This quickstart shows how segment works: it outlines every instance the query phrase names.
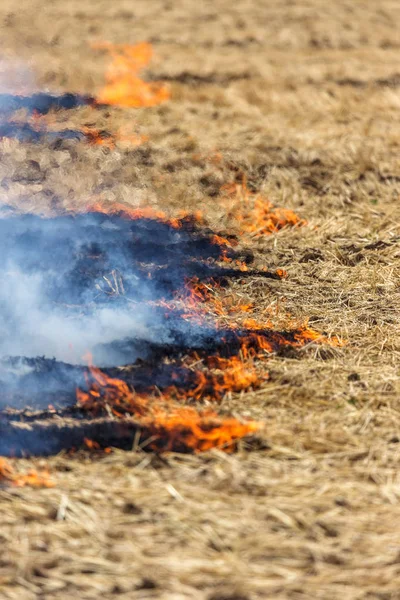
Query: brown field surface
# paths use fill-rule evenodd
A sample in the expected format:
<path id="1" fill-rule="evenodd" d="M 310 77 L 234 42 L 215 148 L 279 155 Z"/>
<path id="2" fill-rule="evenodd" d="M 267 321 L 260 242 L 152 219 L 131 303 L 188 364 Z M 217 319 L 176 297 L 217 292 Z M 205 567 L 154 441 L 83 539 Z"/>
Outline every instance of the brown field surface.
<path id="1" fill-rule="evenodd" d="M 179 210 L 202 211 L 213 229 L 223 232 L 233 226 L 220 199 L 220 188 L 245 172 L 250 189 L 260 192 L 277 206 L 292 209 L 309 224 L 267 236 L 247 236 L 242 243 L 254 252 L 256 268 L 285 269 L 289 277 L 280 281 L 251 278 L 231 283 L 229 290 L 255 306 L 252 317 L 261 319 L 273 309 L 276 318 L 303 321 L 328 337 L 334 335 L 347 342 L 341 347 L 311 345 L 287 356 L 272 355 L 264 365 L 271 376 L 259 390 L 228 394 L 216 410 L 266 423 L 257 446 L 242 445 L 236 454 L 220 451 L 191 455 L 115 451 L 102 457 L 83 451 L 46 458 L 10 460 L 18 472 L 46 464 L 56 485 L 50 489 L 4 487 L 0 488 L 0 597 L 5 600 L 130 599 L 206 600 L 311 599 L 400 599 L 400 342 L 399 337 L 400 277 L 400 4 L 393 0 L 236 0 L 107 0 L 2 0 L 0 7 L 1 46 L 0 81 L 7 91 L 35 90 L 98 94 L 109 59 L 105 51 L 89 47 L 91 42 L 135 43 L 144 40 L 151 43 L 155 54 L 146 72 L 147 78 L 168 83 L 171 100 L 151 108 L 83 108 L 53 115 L 57 125 L 64 127 L 90 126 L 114 132 L 132 129 L 148 139 L 137 147 L 121 140 L 113 149 L 69 141 L 36 144 L 0 139 L 0 201 L 27 212 L 82 207 L 97 200 L 134 206 L 153 206 L 173 215 Z"/>

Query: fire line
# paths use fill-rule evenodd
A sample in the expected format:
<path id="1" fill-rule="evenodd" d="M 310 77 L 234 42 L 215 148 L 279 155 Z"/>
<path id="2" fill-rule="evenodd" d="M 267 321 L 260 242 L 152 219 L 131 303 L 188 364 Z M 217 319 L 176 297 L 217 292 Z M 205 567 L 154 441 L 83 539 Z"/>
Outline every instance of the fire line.
<path id="1" fill-rule="evenodd" d="M 274 330 L 272 322 L 260 323 L 248 317 L 252 307 L 246 303 L 237 309 L 245 316 L 237 325 L 226 325 L 225 319 L 231 307 L 215 298 L 213 291 L 228 285 L 231 279 L 252 276 L 281 278 L 281 273 L 253 270 L 248 263 L 243 271 L 239 250 L 223 233 L 209 231 L 200 216 L 169 217 L 163 212 L 148 208 L 93 205 L 86 212 L 46 218 L 30 215 L 16 215 L 0 220 L 0 247 L 7 290 L 23 284 L 23 299 L 7 307 L 11 321 L 18 322 L 22 338 L 14 337 L 1 352 L 0 379 L 8 407 L 19 397 L 20 410 L 0 412 L 0 455 L 49 454 L 66 447 L 87 446 L 85 438 L 102 448 L 136 439 L 150 451 L 200 452 L 215 447 L 232 452 L 240 439 L 259 432 L 263 424 L 220 415 L 203 402 L 218 402 L 226 395 L 260 387 L 268 378 L 268 373 L 259 366 L 272 353 L 288 347 L 294 350 L 312 343 L 337 343 L 304 326 L 295 326 L 284 331 Z M 39 346 L 42 354 L 58 353 L 64 327 L 66 332 L 65 347 L 76 348 L 77 355 L 91 345 L 95 361 L 103 364 L 102 368 L 66 363 L 62 353 L 56 359 L 37 357 Z M 39 328 L 39 340 L 29 332 L 32 308 Z M 25 392 L 36 406 L 27 411 Z M 59 427 L 60 416 L 65 422 L 65 427 Z"/>

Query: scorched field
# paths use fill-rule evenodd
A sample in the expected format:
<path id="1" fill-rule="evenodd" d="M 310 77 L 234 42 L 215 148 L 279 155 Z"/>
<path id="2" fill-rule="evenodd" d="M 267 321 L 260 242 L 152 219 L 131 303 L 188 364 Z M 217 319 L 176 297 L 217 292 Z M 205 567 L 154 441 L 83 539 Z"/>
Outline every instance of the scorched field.
<path id="1" fill-rule="evenodd" d="M 399 335 L 400 283 L 400 138 L 399 3 L 367 0 L 268 0 L 174 0 L 53 0 L 2 0 L 0 11 L 0 331 L 0 597 L 9 600 L 124 599 L 129 600 L 400 599 L 400 354 Z"/>

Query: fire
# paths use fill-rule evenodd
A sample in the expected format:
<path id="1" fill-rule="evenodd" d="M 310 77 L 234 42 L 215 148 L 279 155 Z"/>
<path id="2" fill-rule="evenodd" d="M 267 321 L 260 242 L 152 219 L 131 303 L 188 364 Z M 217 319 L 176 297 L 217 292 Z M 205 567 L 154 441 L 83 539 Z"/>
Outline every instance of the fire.
<path id="1" fill-rule="evenodd" d="M 72 128 L 62 127 L 60 129 L 54 119 L 49 115 L 37 115 L 33 114 L 27 121 L 12 120 L 0 126 L 0 139 L 5 138 L 14 138 L 20 141 L 37 143 L 42 140 L 46 141 L 67 140 L 84 141 L 91 145 L 102 146 L 114 149 L 119 142 L 131 146 L 138 146 L 149 139 L 145 136 L 133 133 L 129 135 L 121 132 L 117 133 L 113 133 L 85 125 L 81 127 Z"/>
<path id="2" fill-rule="evenodd" d="M 264 360 L 284 347 L 301 348 L 311 343 L 336 343 L 336 339 L 328 340 L 307 326 L 294 323 L 286 330 L 276 331 L 271 320 L 260 321 L 248 316 L 255 308 L 251 303 L 244 303 L 242 297 L 224 291 L 224 285 L 219 279 L 202 280 L 194 277 L 187 280 L 184 289 L 177 290 L 172 300 L 163 299 L 152 303 L 165 310 L 167 315 L 176 310 L 181 317 L 201 327 L 207 323 L 215 329 L 217 352 L 211 353 L 204 351 L 190 352 L 183 358 L 176 358 L 170 363 L 158 366 L 169 371 L 161 386 L 150 377 L 148 387 L 135 391 L 135 379 L 130 385 L 121 379 L 112 377 L 90 364 L 87 379 L 87 390 L 77 389 L 77 404 L 81 410 L 96 417 L 107 415 L 120 419 L 133 418 L 151 439 L 147 448 L 159 450 L 180 450 L 197 452 L 223 446 L 232 451 L 238 439 L 258 430 L 262 424 L 253 422 L 242 423 L 232 418 L 222 418 L 212 409 L 200 409 L 198 403 L 207 401 L 220 401 L 226 394 L 259 388 L 269 375 L 256 369 L 255 360 Z M 89 207 L 89 211 L 111 213 L 127 219 L 148 219 L 159 220 L 179 230 L 188 221 L 194 226 L 203 222 L 201 213 L 193 216 L 183 214 L 173 219 L 164 212 L 151 207 L 131 208 L 121 204 L 113 204 L 110 208 L 97 203 Z M 304 223 L 289 211 L 286 218 L 268 203 L 268 221 L 264 218 L 262 231 L 271 233 L 289 224 L 299 225 Z M 208 240 L 221 249 L 219 260 L 233 261 L 225 253 L 233 245 L 227 237 L 214 234 Z M 239 194 L 257 202 L 243 184 Z M 275 276 L 282 278 L 288 275 L 280 270 Z M 91 448 L 98 447 L 90 440 L 86 445 Z M 241 226 L 247 227 L 242 211 Z M 235 324 L 229 319 L 235 313 Z"/>
<path id="3" fill-rule="evenodd" d="M 187 280 L 185 286 L 184 290 L 180 291 L 174 296 L 177 303 L 182 305 L 185 311 L 184 318 L 191 318 L 202 317 L 208 314 L 224 316 L 226 314 L 224 307 L 221 301 L 217 296 L 215 292 L 220 288 L 220 283 L 211 278 L 208 282 L 202 282 L 196 277 Z"/>
<path id="4" fill-rule="evenodd" d="M 110 54 L 113 61 L 106 74 L 106 84 L 96 99 L 98 104 L 115 105 L 127 107 L 148 107 L 155 106 L 169 99 L 169 91 L 163 83 L 157 82 L 145 82 L 139 75 L 151 60 L 153 52 L 150 44 L 145 42 L 134 45 L 121 44 L 117 45 L 106 42 L 94 44 L 94 48 L 106 49 Z"/>
<path id="5" fill-rule="evenodd" d="M 89 372 L 86 379 L 89 392 L 77 389 L 77 400 L 79 405 L 87 411 L 98 414 L 106 412 L 118 417 L 128 414 L 138 416 L 147 414 L 153 401 L 157 402 L 157 396 L 162 398 L 162 402 L 173 403 L 177 400 L 184 401 L 209 399 L 214 400 L 221 400 L 227 392 L 237 392 L 259 387 L 267 375 L 258 375 L 254 367 L 249 363 L 245 363 L 237 356 L 226 358 L 215 355 L 201 357 L 198 353 L 194 352 L 181 362 L 177 361 L 171 371 L 170 384 L 162 390 L 161 397 L 160 390 L 154 385 L 150 384 L 145 393 L 133 393 L 127 383 L 117 378 L 111 378 L 95 366 L 89 364 Z M 200 364 L 203 368 L 192 369 L 191 363 Z"/>
<path id="6" fill-rule="evenodd" d="M 140 396 L 133 394 L 128 385 L 123 381 L 119 379 L 109 377 L 99 369 L 89 364 L 89 372 L 92 378 L 92 382 L 87 378 L 89 389 L 88 393 L 77 388 L 77 402 L 79 406 L 88 412 L 96 415 L 104 413 L 111 414 L 118 417 L 122 417 L 127 414 L 142 415 L 146 413 L 147 409 L 147 404 L 146 399 Z"/>
<path id="7" fill-rule="evenodd" d="M 198 369 L 194 371 L 193 380 L 193 387 L 188 389 L 178 384 L 169 388 L 165 392 L 170 397 L 177 398 L 184 401 L 191 400 L 201 401 L 207 398 L 216 401 L 221 400 L 228 392 L 239 392 L 260 387 L 263 381 L 268 378 L 266 374 L 258 375 L 253 365 L 244 362 L 237 356 L 233 356 L 229 358 L 223 358 L 217 355 L 203 357 L 203 363 L 205 370 Z M 188 359 L 196 359 L 201 362 L 200 356 L 195 353 Z"/>
<path id="8" fill-rule="evenodd" d="M 127 144 L 131 146 L 138 146 L 149 140 L 147 136 L 138 134 L 134 132 L 128 133 L 121 129 L 115 133 L 99 129 L 90 124 L 84 125 L 73 129 L 65 128 L 59 128 L 54 113 L 41 114 L 35 110 L 27 121 L 37 133 L 45 135 L 48 134 L 58 134 L 60 138 L 72 136 L 75 131 L 77 137 L 81 136 L 88 144 L 107 147 L 113 150 L 119 142 Z"/>
<path id="9" fill-rule="evenodd" d="M 272 234 L 288 227 L 300 227 L 306 225 L 307 221 L 301 218 L 292 210 L 275 206 L 258 192 L 251 192 L 248 187 L 246 174 L 233 163 L 225 159 L 220 152 L 215 151 L 210 154 L 193 154 L 193 161 L 205 164 L 211 164 L 220 171 L 221 177 L 229 170 L 236 180 L 241 176 L 241 183 L 232 182 L 224 184 L 220 190 L 221 194 L 219 199 L 226 213 L 230 224 L 238 228 L 241 236 L 259 237 Z"/>
<path id="10" fill-rule="evenodd" d="M 243 175 L 242 184 L 227 184 L 222 187 L 222 191 L 224 195 L 229 202 L 228 207 L 229 211 L 228 216 L 236 222 L 240 228 L 241 235 L 250 235 L 256 237 L 275 233 L 284 228 L 289 227 L 299 227 L 305 225 L 306 221 L 297 216 L 292 210 L 274 207 L 272 203 L 259 194 L 250 192 L 247 186 L 246 177 Z"/>
<path id="11" fill-rule="evenodd" d="M 239 440 L 257 432 L 261 429 L 262 425 L 254 421 L 241 422 L 232 417 L 221 419 L 212 409 L 198 413 L 193 407 L 180 407 L 175 410 L 168 410 L 158 409 L 154 416 L 145 418 L 142 423 L 148 430 L 153 439 L 148 444 L 149 448 L 158 451 L 168 451 L 183 452 L 192 451 L 196 453 L 218 448 L 228 452 L 234 451 Z"/>
<path id="12" fill-rule="evenodd" d="M 112 55 L 113 61 L 106 75 L 107 83 L 96 99 L 90 96 L 68 93 L 58 96 L 45 93 L 39 93 L 28 96 L 5 94 L 1 95 L 0 109 L 7 119 L 0 127 L 0 138 L 14 138 L 24 142 L 54 141 L 59 139 L 82 140 L 92 145 L 100 145 L 112 149 L 119 143 L 138 146 L 148 140 L 147 136 L 134 133 L 103 131 L 87 125 L 69 128 L 65 127 L 59 128 L 55 114 L 61 110 L 69 110 L 84 106 L 89 106 L 94 109 L 106 105 L 117 105 L 127 107 L 148 107 L 157 105 L 169 98 L 169 93 L 165 85 L 159 82 L 145 82 L 138 74 L 150 62 L 152 54 L 151 45 L 145 42 L 133 46 L 121 44 L 115 45 L 105 42 L 94 46 L 105 49 Z M 19 110 L 28 113 L 25 120 L 12 120 L 12 115 L 16 115 Z"/>
<path id="13" fill-rule="evenodd" d="M 84 444 L 86 448 L 94 453 L 99 454 L 110 454 L 113 450 L 109 447 L 102 448 L 100 444 L 96 441 L 88 438 L 84 438 Z"/>
<path id="14" fill-rule="evenodd" d="M 149 219 L 162 221 L 172 225 L 173 222 L 175 228 L 179 228 L 178 220 L 174 220 L 170 223 L 165 212 L 149 206 L 137 208 L 132 208 L 126 205 L 116 202 L 109 206 L 107 206 L 99 202 L 95 202 L 85 208 L 85 212 L 95 212 L 119 216 L 130 220 Z"/>
<path id="15" fill-rule="evenodd" d="M 220 416 L 216 410 L 204 407 L 204 403 L 219 402 L 229 394 L 258 389 L 268 378 L 261 362 L 285 348 L 296 349 L 320 342 L 340 345 L 335 338 L 328 340 L 305 324 L 297 324 L 288 319 L 283 330 L 275 330 L 272 316 L 266 311 L 257 319 L 256 307 L 227 288 L 231 272 L 241 280 L 248 266 L 236 258 L 242 255 L 234 250 L 235 238 L 200 229 L 204 222 L 202 214 L 179 213 L 173 217 L 154 207 L 132 207 L 119 203 L 108 205 L 94 201 L 84 212 L 101 213 L 110 217 L 77 216 L 73 224 L 75 230 L 80 221 L 88 222 L 91 228 L 82 230 L 84 240 L 86 231 L 90 232 L 89 240 L 81 252 L 84 259 L 79 265 L 80 270 L 92 272 L 86 266 L 86 258 L 95 264 L 95 278 L 90 278 L 89 283 L 98 290 L 104 291 L 98 283 L 101 276 L 109 285 L 105 293 L 109 296 L 127 296 L 128 310 L 139 302 L 157 306 L 157 318 L 161 312 L 168 331 L 168 319 L 185 319 L 195 329 L 194 337 L 186 336 L 187 326 L 172 328 L 165 351 L 160 344 L 153 355 L 153 347 L 140 356 L 157 356 L 157 364 L 140 361 L 123 369 L 114 368 L 107 373 L 89 363 L 85 386 L 76 389 L 76 408 L 79 415 L 129 421 L 143 434 L 147 447 L 158 451 L 173 451 L 198 452 L 215 448 L 233 451 L 239 440 L 260 430 L 263 423 Z M 244 179 L 241 187 L 230 188 L 229 197 L 239 203 L 239 210 L 234 216 L 238 217 L 242 233 L 263 234 L 272 233 L 286 226 L 299 226 L 306 223 L 289 211 L 283 213 L 257 195 L 249 192 Z M 97 248 L 98 230 L 91 225 L 97 221 L 112 224 L 111 237 L 116 229 L 129 252 L 119 271 L 118 258 L 109 259 L 106 252 L 100 266 L 96 264 L 102 251 Z M 165 261 L 156 259 L 153 266 L 153 256 L 136 252 L 142 230 L 147 245 L 149 228 L 160 237 L 169 236 L 174 246 L 180 243 L 182 248 Z M 150 303 L 147 295 L 142 297 L 135 286 L 132 299 L 128 294 L 130 262 L 140 266 L 139 275 L 152 277 L 159 269 L 163 285 Z M 0 468 L 0 477 L 14 485 L 51 486 L 46 472 L 42 475 L 32 471 L 25 475 L 15 475 L 8 464 Z M 101 439 L 81 439 L 78 443 L 95 452 L 101 449 Z M 179 270 L 169 283 L 167 269 L 174 267 L 175 257 L 189 270 Z M 269 276 L 284 278 L 287 274 L 280 270 Z M 120 222 L 125 219 L 146 221 L 138 224 Z M 199 273 L 198 277 L 188 277 L 184 283 L 184 274 L 188 273 Z M 258 227 L 250 230 L 252 214 Z M 265 204 L 262 215 L 258 210 L 260 200 Z M 228 262 L 231 268 L 224 268 L 218 261 Z M 128 357 L 132 356 L 130 342 L 128 338 Z M 191 244 L 195 247 L 195 252 L 190 252 Z"/>
<path id="16" fill-rule="evenodd" d="M 30 470 L 25 474 L 20 474 L 16 473 L 10 463 L 4 459 L 0 457 L 0 484 L 7 484 L 16 487 L 23 487 L 28 486 L 38 488 L 51 488 L 55 485 L 50 478 L 49 472 L 46 469 L 39 473 L 34 470 Z"/>
<path id="17" fill-rule="evenodd" d="M 130 146 L 139 146 L 149 140 L 148 137 L 144 135 L 140 135 L 135 133 L 129 134 L 124 133 L 121 131 L 115 134 L 113 134 L 103 130 L 99 130 L 88 126 L 84 126 L 79 129 L 85 137 L 88 144 L 104 146 L 113 150 L 119 142 L 127 144 Z"/>
<path id="18" fill-rule="evenodd" d="M 251 388 L 256 389 L 268 378 L 267 374 L 258 375 L 254 367 L 249 363 L 245 363 L 238 355 L 227 359 L 217 355 L 208 357 L 204 360 L 208 367 L 220 370 L 220 375 L 211 377 L 212 386 L 214 390 L 214 395 L 218 395 L 222 397 L 229 392 L 238 392 L 248 390 Z"/>
<path id="19" fill-rule="evenodd" d="M 136 421 L 150 439 L 147 447 L 159 451 L 187 451 L 199 452 L 215 448 L 221 448 L 229 452 L 234 450 L 237 440 L 256 432 L 261 428 L 261 424 L 253 421 L 241 422 L 234 418 L 222 418 L 214 411 L 210 409 L 200 411 L 193 407 L 180 404 L 171 395 L 179 393 L 179 387 L 167 390 L 165 394 L 156 395 L 154 389 L 152 394 L 136 394 L 124 381 L 109 377 L 96 367 L 88 366 L 93 381 L 88 383 L 88 391 L 77 389 L 77 403 L 80 408 L 95 416 L 111 414 L 117 418 L 135 417 Z M 247 387 L 255 380 L 255 375 L 243 380 L 242 365 L 238 364 L 236 369 L 218 378 L 223 382 L 219 392 L 223 391 L 222 386 L 234 387 L 238 391 L 243 385 Z M 193 396 L 202 395 L 208 383 L 206 379 L 200 381 L 198 387 L 193 391 Z M 86 444 L 90 449 L 99 447 L 92 441 L 87 441 Z M 211 383 L 217 391 L 217 376 Z M 220 369 L 226 363 L 216 361 Z"/>
<path id="20" fill-rule="evenodd" d="M 85 212 L 96 212 L 111 215 L 115 215 L 128 220 L 136 220 L 143 219 L 156 220 L 164 223 L 175 229 L 181 229 L 183 225 L 189 223 L 198 224 L 202 224 L 203 220 L 201 212 L 189 213 L 182 210 L 177 217 L 168 217 L 166 212 L 150 206 L 137 207 L 133 208 L 121 203 L 113 202 L 112 205 L 106 205 L 101 202 L 95 202 L 85 207 Z M 212 243 L 216 243 L 215 239 Z"/>
<path id="21" fill-rule="evenodd" d="M 112 135 L 106 132 L 87 126 L 83 126 L 80 130 L 89 144 L 97 146 L 102 146 L 107 147 L 111 149 L 115 148 L 115 140 Z"/>
<path id="22" fill-rule="evenodd" d="M 210 355 L 205 352 L 194 352 L 172 364 L 170 384 L 162 389 L 150 384 L 147 390 L 138 393 L 123 380 L 110 377 L 99 369 L 90 364 L 87 380 L 87 390 L 77 389 L 77 405 L 84 411 L 94 416 L 109 415 L 115 418 L 133 418 L 150 439 L 146 447 L 159 451 L 189 451 L 198 452 L 217 447 L 232 451 L 238 439 L 257 431 L 262 427 L 261 423 L 251 421 L 242 423 L 234 418 L 221 418 L 213 409 L 202 410 L 197 406 L 187 406 L 188 402 L 201 402 L 207 400 L 219 401 L 228 393 L 259 388 L 268 377 L 267 373 L 259 374 L 254 365 L 254 359 L 265 359 L 272 353 L 284 347 L 300 348 L 310 343 L 329 341 L 306 325 L 281 332 L 274 330 L 271 322 L 262 323 L 247 317 L 239 324 L 227 326 L 214 320 L 216 335 L 223 334 L 225 357 L 218 354 Z M 198 281 L 187 282 L 188 295 L 181 297 L 179 301 L 187 304 L 186 318 L 201 320 L 201 308 L 210 304 L 210 313 L 218 318 L 228 315 L 229 311 L 221 300 L 216 300 L 215 291 L 220 285 L 212 279 L 208 284 Z M 253 308 L 249 305 L 243 305 L 242 311 L 245 316 Z M 165 302 L 166 311 L 172 307 Z M 91 442 L 87 446 L 95 447 Z"/>
<path id="23" fill-rule="evenodd" d="M 165 211 L 152 207 L 131 207 L 118 202 L 109 206 L 96 201 L 84 211 L 114 215 L 122 219 L 159 221 L 175 230 L 171 237 L 174 244 L 189 233 L 195 233 L 193 241 L 199 254 L 186 257 L 186 245 L 180 255 L 185 264 L 198 259 L 202 267 L 211 266 L 211 270 L 189 271 L 202 273 L 200 277 L 189 277 L 184 288 L 176 289 L 173 283 L 171 294 L 153 302 L 157 307 L 194 325 L 207 326 L 204 345 L 180 348 L 172 357 L 166 354 L 157 364 L 149 367 L 143 382 L 138 377 L 139 366 L 135 364 L 127 382 L 116 376 L 112 377 L 89 362 L 85 389 L 76 389 L 76 407 L 81 415 L 133 421 L 145 435 L 147 448 L 157 451 L 202 452 L 216 447 L 232 452 L 240 439 L 260 431 L 263 423 L 220 416 L 214 408 L 205 407 L 205 403 L 220 402 L 226 395 L 260 388 L 268 378 L 260 363 L 284 348 L 302 348 L 312 343 L 341 344 L 336 338 L 327 339 L 304 324 L 292 324 L 282 331 L 274 329 L 272 318 L 256 319 L 256 306 L 239 296 L 229 292 L 222 276 L 208 277 L 203 273 L 246 272 L 249 268 L 234 249 L 238 244 L 235 237 L 209 232 L 198 235 L 198 226 L 205 224 L 203 214 L 182 212 L 171 217 Z M 83 140 L 93 145 L 114 148 L 117 142 L 141 145 L 148 138 L 136 134 L 110 133 L 87 124 L 75 129 L 58 129 L 56 120 L 49 111 L 87 106 L 115 105 L 125 107 L 153 107 L 169 99 L 169 91 L 162 82 L 145 82 L 140 75 L 152 59 L 152 46 L 145 42 L 132 46 L 124 44 L 116 45 L 105 42 L 95 46 L 109 52 L 112 62 L 106 74 L 106 83 L 96 99 L 86 96 L 65 95 L 59 98 L 45 94 L 27 98 L 8 98 L 8 114 L 13 114 L 17 107 L 28 111 L 28 120 L 22 123 L 11 121 L 7 123 L 9 136 L 36 141 L 44 136 Z M 241 236 L 256 237 L 273 234 L 285 228 L 303 226 L 307 222 L 289 209 L 276 207 L 259 193 L 251 192 L 244 174 L 241 184 L 232 183 L 222 187 L 221 201 L 226 206 L 228 219 L 238 225 Z M 0 459 L 0 481 L 15 486 L 50 487 L 54 486 L 47 471 L 18 474 L 7 461 Z M 125 295 L 123 276 L 112 263 L 112 270 L 101 276 L 109 285 L 108 296 Z M 88 450 L 109 452 L 110 448 L 101 449 L 101 440 L 84 438 L 83 444 Z M 129 245 L 135 245 L 138 237 L 133 226 L 127 227 L 123 228 L 129 230 Z M 223 162 L 223 156 L 216 152 L 209 160 L 217 169 Z M 270 275 L 283 279 L 288 274 L 281 269 Z M 97 260 L 97 253 L 89 246 L 90 260 Z M 219 265 L 214 270 L 216 260 L 225 263 L 224 268 Z M 206 245 L 204 256 L 197 248 Z M 151 267 L 146 267 L 146 272 L 152 278 Z M 160 238 L 167 229 L 160 227 Z M 164 376 L 157 380 L 158 371 Z M 170 266 L 162 263 L 160 269 Z"/>
<path id="24" fill-rule="evenodd" d="M 216 245 L 223 246 L 225 246 L 224 245 L 229 247 L 237 245 L 237 241 L 229 240 L 225 237 L 219 236 L 221 235 L 214 234 L 211 239 L 211 242 Z"/>
<path id="25" fill-rule="evenodd" d="M 306 328 L 300 329 L 296 331 L 279 332 L 261 328 L 259 324 L 254 330 L 248 333 L 240 340 L 241 346 L 241 352 L 244 358 L 256 357 L 259 358 L 266 354 L 271 354 L 285 347 L 300 348 L 312 342 L 323 342 L 322 336 L 313 330 Z"/>

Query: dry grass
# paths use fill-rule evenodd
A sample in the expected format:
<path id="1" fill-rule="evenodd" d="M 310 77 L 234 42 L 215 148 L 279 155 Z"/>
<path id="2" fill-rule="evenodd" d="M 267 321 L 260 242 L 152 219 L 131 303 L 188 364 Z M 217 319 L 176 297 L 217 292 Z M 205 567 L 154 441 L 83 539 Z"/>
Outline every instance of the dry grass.
<path id="1" fill-rule="evenodd" d="M 398 2 L 364 0 L 244 1 L 147 0 L 23 2 L 2 1 L 0 9 L 1 35 L 5 73 L 11 65 L 33 66 L 39 88 L 95 93 L 101 84 L 107 57 L 87 48 L 90 40 L 107 39 L 114 42 L 152 41 L 156 53 L 151 76 L 170 81 L 172 101 L 155 109 L 94 111 L 86 108 L 56 118 L 65 125 L 91 122 L 114 131 L 134 121 L 150 141 L 138 149 L 121 146 L 112 151 L 66 141 L 56 148 L 30 145 L 8 140 L 0 141 L 0 199 L 25 211 L 80 205 L 94 199 L 156 204 L 168 210 L 201 208 L 218 229 L 228 226 L 218 199 L 219 187 L 233 178 L 232 166 L 247 172 L 250 185 L 264 192 L 275 204 L 292 208 L 310 222 L 307 227 L 252 241 L 257 266 L 285 267 L 290 277 L 280 283 L 255 279 L 233 284 L 233 289 L 256 303 L 256 317 L 275 306 L 321 331 L 342 336 L 349 344 L 332 352 L 310 348 L 294 357 L 272 357 L 268 366 L 272 379 L 259 391 L 226 398 L 221 409 L 266 421 L 266 447 L 229 456 L 216 452 L 204 456 L 159 458 L 141 453 L 117 451 L 101 460 L 82 454 L 52 457 L 48 462 L 58 486 L 50 490 L 1 490 L 0 597 L 10 600 L 83 598 L 253 600 L 269 597 L 279 599 L 400 599 L 399 501 L 400 415 L 399 411 L 400 207 L 399 203 L 400 87 L 398 64 L 400 12 Z M 222 165 L 205 158 L 217 151 L 226 159 Z M 39 461 L 18 461 L 20 469 Z"/>

